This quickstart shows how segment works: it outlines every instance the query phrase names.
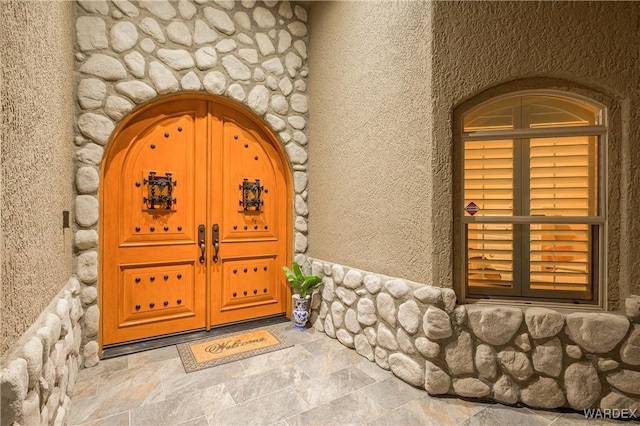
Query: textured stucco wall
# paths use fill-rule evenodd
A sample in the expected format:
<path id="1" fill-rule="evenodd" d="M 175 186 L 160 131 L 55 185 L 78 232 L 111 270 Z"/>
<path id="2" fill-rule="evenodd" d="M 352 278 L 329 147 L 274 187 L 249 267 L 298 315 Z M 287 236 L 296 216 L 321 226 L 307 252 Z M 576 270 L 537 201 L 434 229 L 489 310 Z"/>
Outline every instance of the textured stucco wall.
<path id="1" fill-rule="evenodd" d="M 640 203 L 640 189 L 633 185 L 640 176 L 640 151 L 631 148 L 640 141 L 640 70 L 637 65 L 640 53 L 640 4 L 625 2 L 450 2 L 421 3 L 319 2 L 310 11 L 310 157 L 309 162 L 310 256 L 440 286 L 452 287 L 457 269 L 454 259 L 453 191 L 454 111 L 458 106 L 469 106 L 469 98 L 481 99 L 511 91 L 541 88 L 557 88 L 589 96 L 608 106 L 611 129 L 608 140 L 608 257 L 609 309 L 619 309 L 619 301 L 640 291 L 640 258 L 636 255 L 640 238 L 640 221 L 635 220 L 635 206 Z"/>
<path id="2" fill-rule="evenodd" d="M 434 211 L 443 213 L 434 220 L 433 236 L 441 250 L 434 252 L 433 262 L 442 266 L 452 264 L 450 211 L 451 207 L 452 142 L 453 138 L 452 111 L 455 106 L 493 86 L 511 82 L 504 90 L 555 87 L 593 96 L 599 92 L 604 96 L 598 100 L 608 105 L 611 129 L 608 142 L 608 214 L 609 218 L 608 249 L 609 309 L 616 309 L 627 294 L 640 294 L 640 285 L 636 278 L 640 272 L 640 259 L 637 255 L 640 236 L 640 223 L 635 217 L 635 207 L 640 201 L 640 192 L 634 183 L 639 180 L 640 150 L 630 148 L 640 142 L 640 69 L 637 65 L 640 52 L 640 34 L 637 30 L 640 20 L 640 3 L 621 2 L 435 2 L 433 17 L 433 146 L 434 188 L 441 188 L 440 197 L 434 198 Z M 451 280 L 450 276 L 434 276 L 434 282 Z M 559 80 L 531 82 L 542 77 Z M 499 94 L 502 90 L 497 88 L 491 95 Z M 441 271 L 452 271 L 443 267 Z"/>
<path id="3" fill-rule="evenodd" d="M 429 28 L 431 4 L 424 2 L 318 2 L 310 9 L 310 69 L 314 70 L 309 77 L 310 116 L 309 171 L 309 256 L 413 280 L 430 282 L 432 264 L 426 260 L 432 250 L 430 241 L 432 187 L 430 180 L 431 153 Z"/>
<path id="4" fill-rule="evenodd" d="M 45 2 L 1 1 L 0 6 L 1 21 L 0 32 L 2 122 L 1 168 L 2 172 L 2 296 L 0 308 L 2 337 L 0 352 L 6 354 L 7 350 L 36 319 L 66 283 L 71 273 L 72 249 L 70 232 L 62 230 L 62 210 L 72 210 L 73 160 L 72 148 L 73 134 L 73 4 L 69 2 Z"/>

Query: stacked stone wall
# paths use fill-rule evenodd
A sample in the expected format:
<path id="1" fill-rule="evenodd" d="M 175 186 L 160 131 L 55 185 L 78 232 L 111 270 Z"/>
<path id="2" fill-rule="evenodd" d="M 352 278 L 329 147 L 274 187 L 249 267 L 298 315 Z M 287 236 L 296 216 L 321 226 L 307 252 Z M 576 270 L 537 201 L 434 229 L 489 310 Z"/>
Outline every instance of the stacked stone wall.
<path id="1" fill-rule="evenodd" d="M 79 357 L 82 334 L 80 321 L 83 315 L 83 302 L 80 295 L 80 284 L 77 279 L 71 278 L 63 289 L 32 326 L 21 337 L 7 356 L 1 372 L 1 425 L 17 424 L 24 425 L 45 425 L 49 424 L 62 425 L 67 423 L 71 399 L 75 385 L 79 364 Z"/>
<path id="2" fill-rule="evenodd" d="M 640 295 L 626 298 L 626 315 L 600 312 L 582 312 L 564 313 L 541 307 L 522 308 L 493 305 L 458 305 L 454 291 L 367 272 L 313 259 L 312 273 L 322 276 L 324 283 L 321 291 L 314 294 L 312 301 L 311 323 L 316 330 L 323 332 L 405 381 L 434 395 L 452 394 L 464 397 L 490 399 L 507 404 L 523 403 L 531 407 L 550 409 L 563 407 L 578 410 L 593 408 L 640 410 Z"/>
<path id="3" fill-rule="evenodd" d="M 307 63 L 307 10 L 286 1 L 181 0 L 177 1 L 78 0 L 76 7 L 76 112 L 77 116 L 76 155 L 75 247 L 77 255 L 77 273 L 86 307 L 83 323 L 83 365 L 89 367 L 98 364 L 98 237 L 100 170 L 105 147 L 118 123 L 138 107 L 159 97 L 177 93 L 198 92 L 229 98 L 248 107 L 272 129 L 282 143 L 291 165 L 295 194 L 294 252 L 300 257 L 307 250 L 307 133 L 308 104 L 306 91 Z"/>

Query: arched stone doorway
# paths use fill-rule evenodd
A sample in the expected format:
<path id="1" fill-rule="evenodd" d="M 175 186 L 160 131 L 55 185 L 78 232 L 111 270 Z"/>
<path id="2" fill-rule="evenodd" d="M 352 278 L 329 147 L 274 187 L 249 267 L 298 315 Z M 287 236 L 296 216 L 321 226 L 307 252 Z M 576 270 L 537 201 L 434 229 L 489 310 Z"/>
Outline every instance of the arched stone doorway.
<path id="1" fill-rule="evenodd" d="M 100 196 L 100 261 L 101 345 L 107 345 L 182 332 L 282 313 L 289 309 L 289 291 L 280 267 L 290 262 L 292 250 L 292 180 L 287 158 L 275 136 L 253 113 L 229 100 L 200 94 L 185 94 L 161 98 L 141 108 L 122 121 L 113 134 L 102 165 Z"/>

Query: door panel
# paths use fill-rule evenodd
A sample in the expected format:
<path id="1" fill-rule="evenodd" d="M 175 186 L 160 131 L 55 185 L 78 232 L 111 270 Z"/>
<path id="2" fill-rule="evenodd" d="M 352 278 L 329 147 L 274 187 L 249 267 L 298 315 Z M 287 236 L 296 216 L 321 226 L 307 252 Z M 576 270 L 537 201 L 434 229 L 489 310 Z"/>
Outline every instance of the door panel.
<path id="1" fill-rule="evenodd" d="M 141 113 L 121 130 L 112 143 L 103 172 L 101 229 L 102 265 L 102 344 L 111 344 L 197 329 L 285 312 L 288 292 L 280 267 L 287 263 L 288 175 L 280 154 L 260 127 L 243 113 L 227 106 L 203 100 L 165 101 Z M 201 236 L 198 231 L 201 225 L 205 230 Z"/>

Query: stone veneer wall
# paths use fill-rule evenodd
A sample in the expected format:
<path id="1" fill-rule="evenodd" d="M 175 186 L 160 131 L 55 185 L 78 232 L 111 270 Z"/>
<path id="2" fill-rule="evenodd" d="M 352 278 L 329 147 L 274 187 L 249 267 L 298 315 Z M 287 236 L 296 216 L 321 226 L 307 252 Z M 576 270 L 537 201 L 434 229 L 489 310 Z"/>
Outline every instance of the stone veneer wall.
<path id="1" fill-rule="evenodd" d="M 306 133 L 308 104 L 306 90 L 307 64 L 307 10 L 288 1 L 280 1 L 181 0 L 177 2 L 164 0 L 140 1 L 114 0 L 110 2 L 79 0 L 76 6 L 76 71 L 77 88 L 76 183 L 77 195 L 75 204 L 77 268 L 84 308 L 82 360 L 87 367 L 97 365 L 99 347 L 97 339 L 99 326 L 98 267 L 99 171 L 106 145 L 117 123 L 137 107 L 161 96 L 181 92 L 202 92 L 230 98 L 247 106 L 267 123 L 283 144 L 293 170 L 295 197 L 295 252 L 299 259 L 307 248 L 307 170 Z"/>
<path id="2" fill-rule="evenodd" d="M 467 397 L 492 399 L 507 404 L 522 403 L 532 407 L 549 409 L 563 407 L 579 410 L 590 408 L 640 409 L 640 295 L 626 298 L 626 316 L 612 313 L 590 313 L 578 312 L 566 314 L 550 309 L 535 307 L 521 309 L 504 306 L 472 305 L 457 305 L 454 291 L 366 272 L 313 259 L 312 273 L 323 276 L 324 284 L 321 292 L 317 292 L 312 300 L 311 323 L 316 330 L 324 332 L 401 379 L 434 395 L 449 394 Z"/>
<path id="3" fill-rule="evenodd" d="M 80 322 L 83 312 L 80 294 L 80 284 L 77 279 L 71 278 L 66 285 L 30 328 L 21 337 L 16 344 L 13 353 L 9 354 L 1 372 L 1 425 L 17 424 L 26 425 L 67 424 L 69 409 L 79 367 L 79 353 L 82 340 L 82 334 Z"/>

